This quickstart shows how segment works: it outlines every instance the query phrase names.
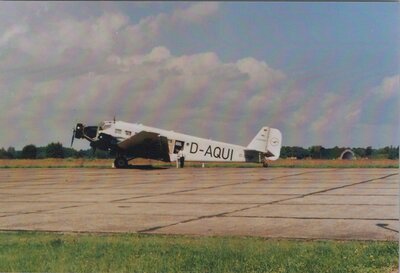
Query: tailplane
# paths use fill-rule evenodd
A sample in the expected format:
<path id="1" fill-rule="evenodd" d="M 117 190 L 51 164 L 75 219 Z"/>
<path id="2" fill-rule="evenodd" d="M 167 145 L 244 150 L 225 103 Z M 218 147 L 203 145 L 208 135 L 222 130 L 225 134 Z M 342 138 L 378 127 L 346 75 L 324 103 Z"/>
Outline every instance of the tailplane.
<path id="1" fill-rule="evenodd" d="M 275 160 L 279 158 L 282 144 L 282 134 L 278 129 L 266 127 L 263 127 L 253 139 L 247 147 L 248 150 L 255 150 L 263 153 L 266 159 L 271 160 Z"/>

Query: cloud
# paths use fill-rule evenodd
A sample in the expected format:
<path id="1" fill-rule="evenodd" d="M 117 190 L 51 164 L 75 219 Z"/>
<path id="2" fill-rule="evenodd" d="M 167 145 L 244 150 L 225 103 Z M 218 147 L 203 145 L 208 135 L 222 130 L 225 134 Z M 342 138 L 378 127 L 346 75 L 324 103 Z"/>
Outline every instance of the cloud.
<path id="1" fill-rule="evenodd" d="M 38 14 L 47 19 L 46 23 L 37 20 L 37 16 L 32 15 L 26 18 L 22 23 L 5 26 L 2 34 L 0 31 L 0 50 L 7 50 L 7 55 L 0 65 L 0 70 L 12 70 L 16 68 L 24 68 L 38 66 L 45 66 L 53 68 L 58 65 L 65 66 L 66 62 L 79 64 L 79 67 L 99 65 L 97 61 L 103 56 L 107 56 L 111 54 L 124 55 L 143 54 L 151 48 L 156 46 L 161 32 L 173 29 L 176 24 L 185 24 L 200 23 L 217 12 L 219 4 L 213 3 L 194 3 L 185 8 L 180 8 L 170 13 L 161 13 L 143 18 L 136 24 L 132 24 L 129 18 L 119 11 L 110 12 L 106 11 L 97 17 L 91 16 L 84 18 L 78 18 L 69 14 L 62 13 L 59 9 L 46 5 L 23 5 L 26 14 L 30 11 L 36 10 L 33 14 Z M 48 12 L 56 9 L 56 14 L 63 14 L 63 16 L 54 17 Z M 71 69 L 77 68 L 72 65 Z M 18 57 L 23 55 L 23 58 Z"/>
<path id="2" fill-rule="evenodd" d="M 158 44 L 160 33 L 173 29 L 176 25 L 201 23 L 210 16 L 216 15 L 219 5 L 214 3 L 196 3 L 183 8 L 179 8 L 169 13 L 161 13 L 143 18 L 135 24 L 121 12 L 105 12 L 100 15 L 86 18 L 75 18 L 69 14 L 55 21 L 51 15 L 46 23 L 10 25 L 1 35 L 0 51 L 6 56 L 0 66 L 0 86 L 4 86 L 2 105 L 7 108 L 7 119 L 13 122 L 13 128 L 0 139 L 4 143 L 23 143 L 27 140 L 17 133 L 29 129 L 32 142 L 42 145 L 54 140 L 68 142 L 70 126 L 78 120 L 90 123 L 109 118 L 116 114 L 129 121 L 137 121 L 164 128 L 169 128 L 207 137 L 206 127 L 212 131 L 229 121 L 240 119 L 239 125 L 250 126 L 241 116 L 257 104 L 254 98 L 263 99 L 276 89 L 284 77 L 283 73 L 273 69 L 264 62 L 251 58 L 245 58 L 232 62 L 222 62 L 217 54 L 213 51 L 187 55 L 173 55 L 168 48 Z M 249 138 L 240 127 L 227 130 L 221 130 L 213 137 L 232 141 L 239 135 Z M 258 94 L 261 87 L 264 94 Z"/>
<path id="3" fill-rule="evenodd" d="M 372 93 L 377 96 L 383 99 L 398 99 L 400 88 L 400 76 L 399 74 L 391 76 L 385 77 L 382 81 L 380 85 L 373 89 Z"/>
<path id="4" fill-rule="evenodd" d="M 179 4 L 177 8 L 138 18 L 128 17 L 124 11 L 116 8 L 102 8 L 92 3 L 86 7 L 86 15 L 70 12 L 76 8 L 75 4 L 50 3 L 38 5 L 27 4 L 24 9 L 16 9 L 22 20 L 15 21 L 7 17 L 0 26 L 0 96 L 0 114 L 7 118 L 0 120 L 0 127 L 9 129 L 0 136 L 0 146 L 21 146 L 31 143 L 43 146 L 51 141 L 61 141 L 66 145 L 70 140 L 71 128 L 75 122 L 80 121 L 90 124 L 116 116 L 120 119 L 183 132 L 195 135 L 246 145 L 262 126 L 273 126 L 281 129 L 284 135 L 284 145 L 312 145 L 319 144 L 346 145 L 350 140 L 356 143 L 358 139 L 350 133 L 359 130 L 355 135 L 363 135 L 375 122 L 387 134 L 383 141 L 391 141 L 390 128 L 398 118 L 398 107 L 399 75 L 385 77 L 379 85 L 363 93 L 343 94 L 329 90 L 319 90 L 300 85 L 286 73 L 271 66 L 267 61 L 248 56 L 225 62 L 217 52 L 210 49 L 194 54 L 180 54 L 162 44 L 163 33 L 178 35 L 175 28 L 202 24 L 218 14 L 221 5 L 214 2 L 200 2 L 192 4 Z M 0 10 L 0 19 L 7 14 Z M 88 13 L 93 6 L 97 11 Z M 0 5 L 13 6 L 8 3 Z"/>
<path id="5" fill-rule="evenodd" d="M 18 36 L 26 33 L 27 31 L 28 30 L 26 25 L 13 25 L 7 30 L 6 30 L 0 38 L 0 47 L 7 45 L 8 42 Z"/>
<path id="6" fill-rule="evenodd" d="M 200 23 L 217 13 L 219 9 L 219 4 L 215 2 L 198 2 L 184 9 L 179 9 L 174 12 L 171 18 L 175 21 L 177 22 L 181 22 L 186 23 L 184 22 Z"/>
<path id="7" fill-rule="evenodd" d="M 300 140 L 308 145 L 331 145 L 348 146 L 352 143 L 357 146 L 380 145 L 385 145 L 394 144 L 393 140 L 398 139 L 399 135 L 398 129 L 399 123 L 399 75 L 385 77 L 377 86 L 355 92 L 346 92 L 348 93 L 330 91 L 308 90 L 305 87 L 296 94 L 294 90 L 289 92 L 293 97 L 296 97 L 297 107 L 290 109 L 286 115 L 286 120 L 282 121 L 284 131 L 293 133 L 285 135 L 286 140 L 292 143 L 298 142 Z"/>
<path id="8" fill-rule="evenodd" d="M 261 62 L 253 58 L 249 57 L 237 61 L 237 66 L 240 71 L 247 74 L 250 77 L 249 82 L 251 84 L 250 88 L 260 89 L 267 88 L 271 88 L 277 82 L 279 82 L 285 79 L 285 75 L 283 73 L 268 66 L 265 62 L 261 61 Z M 267 73 L 270 77 L 264 77 Z"/>
<path id="9" fill-rule="evenodd" d="M 399 112 L 400 94 L 399 92 L 400 88 L 400 75 L 391 75 L 383 78 L 380 84 L 372 88 L 365 93 L 358 108 L 360 109 L 360 122 L 371 125 L 378 125 L 382 124 L 391 126 L 398 127 L 400 114 Z"/>

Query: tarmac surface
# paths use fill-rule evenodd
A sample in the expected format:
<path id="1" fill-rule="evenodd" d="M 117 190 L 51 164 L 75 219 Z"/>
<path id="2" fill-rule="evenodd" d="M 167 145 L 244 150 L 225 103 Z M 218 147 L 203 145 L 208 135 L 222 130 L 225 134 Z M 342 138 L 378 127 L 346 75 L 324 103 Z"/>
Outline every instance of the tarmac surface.
<path id="1" fill-rule="evenodd" d="M 399 240 L 399 169 L 308 169 L 258 168 L 215 168 L 151 169 L 0 169 L 0 230 L 33 230 L 67 232 L 123 232 L 196 235 L 226 235 L 257 236 L 269 238 L 363 240 Z"/>

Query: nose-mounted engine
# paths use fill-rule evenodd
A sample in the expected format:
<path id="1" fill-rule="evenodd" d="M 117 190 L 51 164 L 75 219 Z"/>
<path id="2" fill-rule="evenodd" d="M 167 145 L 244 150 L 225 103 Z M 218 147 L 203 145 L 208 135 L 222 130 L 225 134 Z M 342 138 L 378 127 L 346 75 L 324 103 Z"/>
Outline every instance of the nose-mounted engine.
<path id="1" fill-rule="evenodd" d="M 97 135 L 98 127 L 96 126 L 85 126 L 81 123 L 78 123 L 74 129 L 73 128 L 73 133 L 71 143 L 71 147 L 73 144 L 74 138 L 76 138 L 80 139 L 84 138 L 91 142 L 95 141 L 95 139 Z"/>
<path id="2" fill-rule="evenodd" d="M 81 123 L 78 123 L 74 129 L 71 143 L 71 147 L 73 144 L 74 138 L 82 139 L 82 138 L 86 139 L 90 142 L 90 146 L 95 149 L 98 148 L 105 151 L 109 150 L 113 150 L 117 148 L 117 143 L 116 139 L 112 136 L 101 132 L 101 129 L 99 132 L 99 127 L 97 126 L 86 126 Z"/>

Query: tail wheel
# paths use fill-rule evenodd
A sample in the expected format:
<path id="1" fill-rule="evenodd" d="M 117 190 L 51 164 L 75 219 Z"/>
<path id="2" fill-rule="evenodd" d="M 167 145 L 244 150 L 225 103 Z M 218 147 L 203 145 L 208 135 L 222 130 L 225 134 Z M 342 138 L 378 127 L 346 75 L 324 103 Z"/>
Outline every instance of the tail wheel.
<path id="1" fill-rule="evenodd" d="M 127 168 L 128 164 L 128 162 L 126 158 L 124 157 L 118 157 L 114 160 L 114 164 L 115 168 Z"/>

